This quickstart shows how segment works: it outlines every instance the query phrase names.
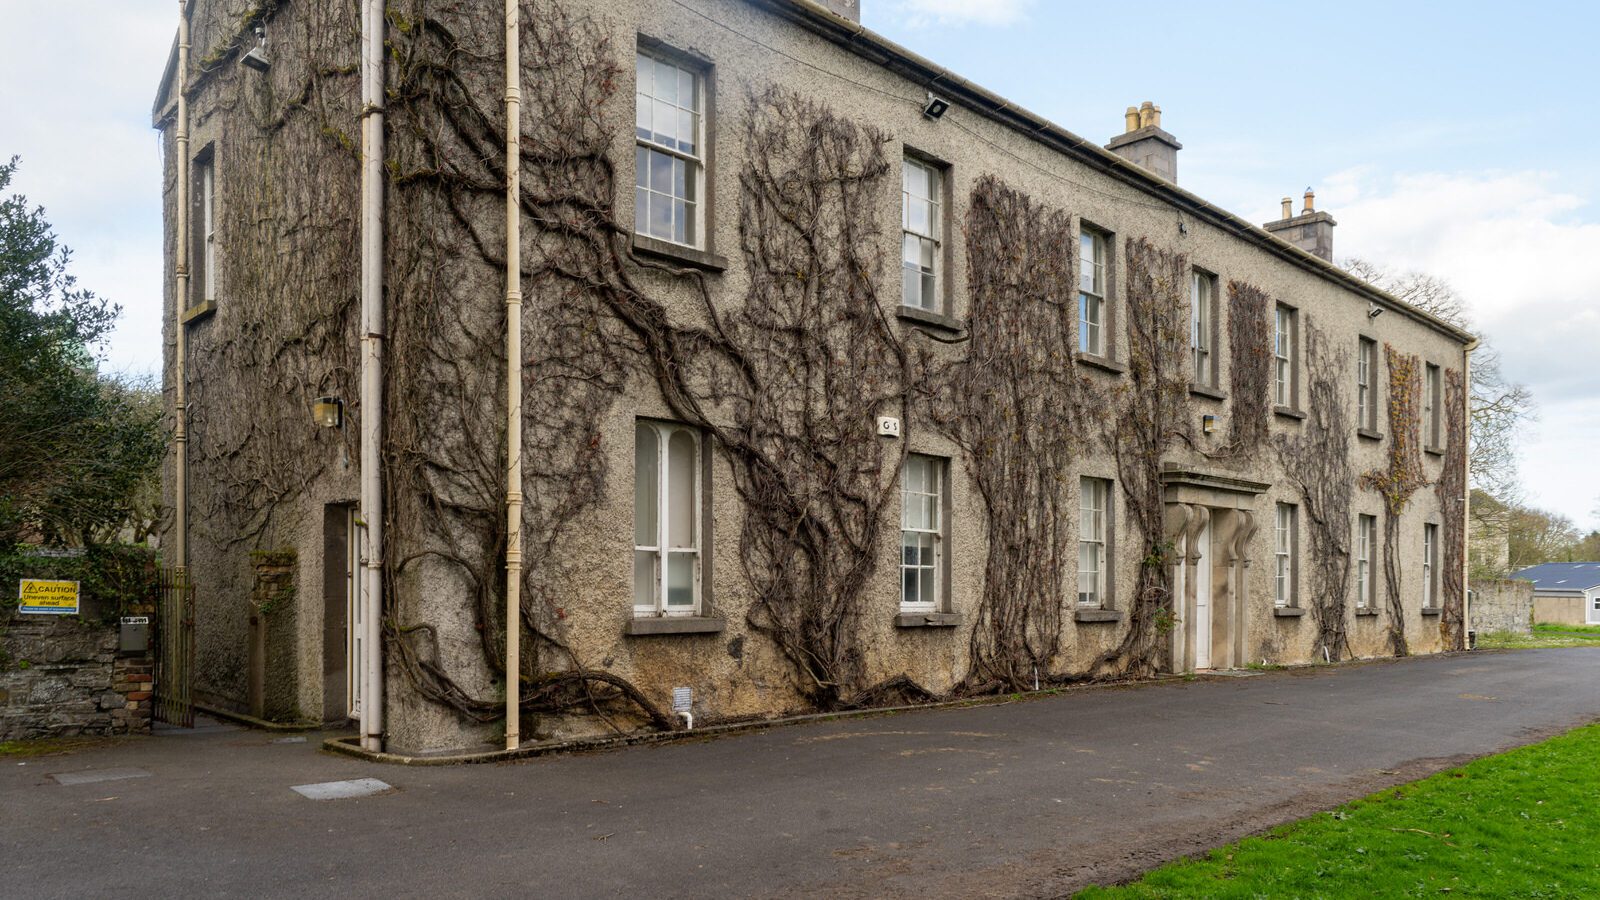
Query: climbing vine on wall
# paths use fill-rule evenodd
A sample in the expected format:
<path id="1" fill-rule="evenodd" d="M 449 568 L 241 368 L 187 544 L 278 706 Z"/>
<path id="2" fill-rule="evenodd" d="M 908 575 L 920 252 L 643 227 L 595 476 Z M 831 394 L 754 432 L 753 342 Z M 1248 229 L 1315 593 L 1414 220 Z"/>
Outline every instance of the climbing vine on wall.
<path id="1" fill-rule="evenodd" d="M 1445 649 L 1465 649 L 1464 602 L 1466 586 L 1463 582 L 1467 485 L 1466 456 L 1468 435 L 1464 376 L 1460 370 L 1448 369 L 1444 371 L 1444 450 L 1442 472 L 1435 489 L 1442 513 L 1443 571 L 1440 580 L 1442 589 L 1441 634 Z"/>
<path id="2" fill-rule="evenodd" d="M 1391 345 L 1385 344 L 1385 356 L 1389 374 L 1388 415 L 1390 434 L 1388 468 L 1366 473 L 1362 478 L 1363 485 L 1378 492 L 1383 498 L 1385 513 L 1384 538 L 1384 571 L 1391 647 L 1396 656 L 1408 655 L 1398 557 L 1398 544 L 1401 516 L 1414 493 L 1427 483 L 1422 467 L 1420 439 L 1422 380 L 1420 356 L 1399 352 Z"/>
<path id="3" fill-rule="evenodd" d="M 1310 544 L 1309 564 L 1311 580 L 1310 608 L 1317 628 L 1317 642 L 1313 652 L 1326 654 L 1327 659 L 1338 660 L 1350 655 L 1347 632 L 1347 609 L 1351 554 L 1351 510 L 1356 478 L 1350 462 L 1350 421 L 1343 389 L 1347 372 L 1342 355 L 1334 350 L 1327 335 L 1308 317 L 1305 326 L 1308 413 L 1304 428 L 1292 435 L 1279 435 L 1277 445 L 1285 474 L 1300 493 Z"/>
<path id="4" fill-rule="evenodd" d="M 963 689 L 970 692 L 1025 689 L 1042 672 L 1047 678 L 1060 647 L 1067 574 L 1073 567 L 1070 525 L 1076 511 L 1069 477 L 1076 451 L 1100 426 L 1085 405 L 1086 385 L 1074 362 L 1073 240 L 1070 215 L 1038 204 L 990 175 L 974 185 L 966 231 L 971 325 L 966 355 L 949 368 L 932 414 L 963 451 L 966 465 L 984 507 L 987 544 L 983 585 L 970 638 L 969 671 Z"/>
<path id="5" fill-rule="evenodd" d="M 1231 414 L 1229 440 L 1221 455 L 1249 454 L 1264 444 L 1268 436 L 1273 355 L 1273 301 L 1267 293 L 1250 284 L 1234 280 L 1229 282 L 1229 300 L 1228 323 L 1230 351 Z"/>
<path id="6" fill-rule="evenodd" d="M 1145 238 L 1128 242 L 1126 307 L 1129 378 L 1117 391 L 1114 422 L 1107 431 L 1107 443 L 1116 463 L 1125 519 L 1132 525 L 1142 556 L 1128 608 L 1128 628 L 1120 642 L 1094 660 L 1089 669 L 1090 677 L 1144 677 L 1158 672 L 1170 650 L 1165 638 L 1175 623 L 1170 568 L 1173 548 L 1164 528 L 1165 506 L 1160 476 L 1162 460 L 1175 442 L 1192 440 L 1186 416 L 1190 371 L 1187 364 L 1189 262 L 1185 255 L 1157 247 Z"/>

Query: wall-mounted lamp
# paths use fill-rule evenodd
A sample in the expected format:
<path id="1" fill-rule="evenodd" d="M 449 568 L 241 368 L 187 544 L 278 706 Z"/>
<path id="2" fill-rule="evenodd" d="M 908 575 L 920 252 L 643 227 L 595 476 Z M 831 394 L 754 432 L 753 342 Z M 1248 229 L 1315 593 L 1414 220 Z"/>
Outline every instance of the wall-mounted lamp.
<path id="1" fill-rule="evenodd" d="M 1202 429 L 1203 433 L 1208 434 L 1214 433 L 1216 429 L 1217 418 L 1215 415 L 1207 414 L 1202 416 Z"/>
<path id="2" fill-rule="evenodd" d="M 325 396 L 317 399 L 313 404 L 313 421 L 317 426 L 327 428 L 342 428 L 343 414 L 344 404 L 340 398 L 333 396 Z"/>
<path id="3" fill-rule="evenodd" d="M 1374 320 L 1384 313 L 1384 308 L 1381 307 L 1374 304 L 1369 307 L 1368 316 L 1369 320 Z"/>
<path id="4" fill-rule="evenodd" d="M 240 60 L 241 65 L 255 70 L 264 72 L 268 70 L 271 64 L 266 55 L 266 37 L 264 27 L 258 23 L 254 29 L 258 44 L 244 55 Z"/>
<path id="5" fill-rule="evenodd" d="M 930 120 L 939 120 L 948 110 L 950 105 L 948 101 L 930 92 L 927 95 L 927 100 L 923 109 L 923 115 Z"/>

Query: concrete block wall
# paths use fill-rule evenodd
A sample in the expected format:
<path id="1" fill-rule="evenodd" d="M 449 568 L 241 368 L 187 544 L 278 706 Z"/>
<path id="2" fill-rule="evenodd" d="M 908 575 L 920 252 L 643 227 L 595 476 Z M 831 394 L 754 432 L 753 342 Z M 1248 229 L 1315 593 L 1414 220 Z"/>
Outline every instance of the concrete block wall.
<path id="1" fill-rule="evenodd" d="M 1469 628 L 1476 630 L 1479 635 L 1495 632 L 1531 633 L 1531 625 L 1533 618 L 1533 587 L 1531 582 L 1524 581 L 1483 579 L 1471 582 L 1472 598 Z"/>

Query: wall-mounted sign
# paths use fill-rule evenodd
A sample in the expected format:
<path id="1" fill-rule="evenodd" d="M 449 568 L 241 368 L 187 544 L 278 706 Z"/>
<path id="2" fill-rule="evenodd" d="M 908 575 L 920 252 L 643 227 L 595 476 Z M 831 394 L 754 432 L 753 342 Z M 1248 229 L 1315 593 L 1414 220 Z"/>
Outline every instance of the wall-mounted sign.
<path id="1" fill-rule="evenodd" d="M 79 613 L 79 582 L 29 579 L 22 579 L 19 583 L 19 612 L 25 614 L 74 615 Z"/>
<path id="2" fill-rule="evenodd" d="M 897 438 L 901 435 L 901 423 L 898 418 L 885 416 L 880 416 L 877 421 L 878 423 L 878 435 Z"/>

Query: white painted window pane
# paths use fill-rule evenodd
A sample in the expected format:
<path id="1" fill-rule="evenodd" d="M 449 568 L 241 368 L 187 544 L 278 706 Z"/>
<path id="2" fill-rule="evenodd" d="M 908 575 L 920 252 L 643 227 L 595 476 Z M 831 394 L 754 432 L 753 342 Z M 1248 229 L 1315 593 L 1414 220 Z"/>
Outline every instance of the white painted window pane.
<path id="1" fill-rule="evenodd" d="M 673 552 L 668 554 L 668 564 L 666 578 L 666 606 L 678 608 L 694 606 L 694 571 L 697 554 Z"/>
<path id="2" fill-rule="evenodd" d="M 668 546 L 676 548 L 692 548 L 697 546 L 694 527 L 696 474 L 695 469 L 696 446 L 694 437 L 688 430 L 678 429 L 673 432 L 668 445 Z"/>
<path id="3" fill-rule="evenodd" d="M 653 610 L 656 605 L 655 593 L 656 585 L 656 561 L 659 554 L 648 550 L 636 550 L 634 554 L 634 604 L 636 608 L 649 609 Z"/>
<path id="4" fill-rule="evenodd" d="M 653 94 L 657 99 L 675 104 L 678 100 L 678 69 L 669 63 L 659 60 L 655 60 L 656 72 L 655 88 Z"/>
<path id="5" fill-rule="evenodd" d="M 658 514 L 658 441 L 655 427 L 640 422 L 636 427 L 635 451 L 635 545 L 645 547 L 656 546 Z"/>

